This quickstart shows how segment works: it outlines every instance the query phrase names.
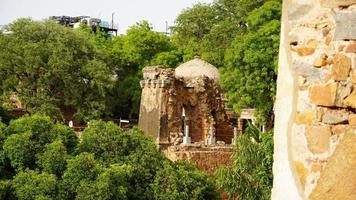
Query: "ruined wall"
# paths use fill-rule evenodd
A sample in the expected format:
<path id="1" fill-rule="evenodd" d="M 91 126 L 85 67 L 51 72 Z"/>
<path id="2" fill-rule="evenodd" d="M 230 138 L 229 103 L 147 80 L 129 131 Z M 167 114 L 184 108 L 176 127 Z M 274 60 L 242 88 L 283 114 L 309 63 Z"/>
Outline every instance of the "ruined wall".
<path id="1" fill-rule="evenodd" d="M 331 199 L 356 199 L 356 180 L 356 172 L 353 168 L 356 162 L 356 137 L 355 133 L 356 127 L 356 41 L 356 0 L 284 0 L 283 5 L 283 10 L 279 68 L 277 84 L 277 95 L 275 111 L 276 116 L 275 125 L 275 146 L 273 171 L 274 177 L 274 184 L 272 192 L 272 199 Z"/>
<path id="2" fill-rule="evenodd" d="M 233 152 L 233 146 L 212 146 L 206 147 L 208 146 L 194 145 L 190 145 L 188 146 L 173 146 L 169 147 L 165 153 L 168 158 L 173 161 L 182 160 L 187 160 L 195 163 L 200 170 L 210 173 L 213 173 L 216 168 L 221 165 L 231 165 L 232 163 L 231 157 Z"/>
<path id="3" fill-rule="evenodd" d="M 162 70 L 156 67 L 148 67 L 144 69 L 144 79 L 140 82 L 142 90 L 140 110 L 140 118 L 138 126 L 157 141 L 168 141 L 167 119 L 168 120 L 167 112 L 168 96 L 167 94 L 172 83 L 170 76 L 173 72 L 169 70 Z"/>
<path id="4" fill-rule="evenodd" d="M 211 129 L 214 129 L 217 141 L 222 141 L 227 144 L 231 143 L 233 135 L 233 128 L 225 112 L 224 102 L 222 96 L 222 92 L 217 81 L 206 77 L 176 78 L 173 74 L 174 69 L 165 69 L 158 66 L 153 67 L 147 67 L 143 69 L 144 78 L 141 82 L 142 92 L 140 112 L 139 127 L 155 139 L 161 147 L 165 148 L 170 145 L 177 145 L 183 142 L 183 129 L 184 123 L 189 126 L 189 134 L 192 143 L 196 143 L 205 144 Z M 185 111 L 185 118 L 182 117 L 183 107 Z"/>

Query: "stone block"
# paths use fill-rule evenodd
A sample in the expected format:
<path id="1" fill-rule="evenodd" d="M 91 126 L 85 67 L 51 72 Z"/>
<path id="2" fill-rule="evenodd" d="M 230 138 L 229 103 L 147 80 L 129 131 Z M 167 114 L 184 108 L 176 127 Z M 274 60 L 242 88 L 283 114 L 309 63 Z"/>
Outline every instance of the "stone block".
<path id="1" fill-rule="evenodd" d="M 309 173 L 309 172 L 301 161 L 294 161 L 294 166 L 296 170 L 299 180 L 303 188 L 305 187 L 306 179 Z"/>
<path id="2" fill-rule="evenodd" d="M 352 131 L 348 131 L 340 142 L 336 148 L 334 153 L 328 160 L 325 166 L 321 172 L 320 178 L 315 188 L 309 197 L 309 200 L 352 200 L 356 199 L 356 194 L 355 190 L 356 186 L 356 172 L 355 168 L 356 164 L 356 135 Z"/>
<path id="3" fill-rule="evenodd" d="M 325 77 L 325 73 L 322 69 L 316 68 L 309 64 L 301 62 L 295 61 L 293 64 L 295 71 L 298 75 L 306 79 L 306 80 L 309 84 L 312 83 L 317 83 L 322 81 Z"/>
<path id="4" fill-rule="evenodd" d="M 349 122 L 349 125 L 354 126 L 356 126 L 356 114 L 352 114 L 350 115 L 349 116 L 349 120 L 348 118 Z"/>
<path id="5" fill-rule="evenodd" d="M 291 49 L 296 52 L 297 52 L 299 56 L 308 56 L 314 54 L 315 50 L 315 47 L 309 46 L 300 46 L 302 47 L 296 47 Z"/>
<path id="6" fill-rule="evenodd" d="M 335 31 L 334 40 L 355 40 L 356 38 L 356 25 L 355 27 L 356 21 L 356 12 L 354 11 L 352 12 L 337 12 L 334 17 L 335 18 L 336 26 Z M 355 3 L 356 0 L 353 0 L 351 1 Z M 325 0 L 327 1 L 329 0 Z"/>
<path id="7" fill-rule="evenodd" d="M 349 96 L 344 100 L 344 104 L 349 107 L 356 108 L 356 91 L 354 91 L 349 95 L 351 96 Z"/>
<path id="8" fill-rule="evenodd" d="M 356 84 L 356 70 L 353 70 L 352 74 L 351 72 L 351 82 L 354 84 Z"/>
<path id="9" fill-rule="evenodd" d="M 314 122 L 315 118 L 315 114 L 316 115 L 314 111 L 310 109 L 311 110 L 308 110 L 304 112 L 297 113 L 295 120 L 295 123 L 298 124 L 305 124 L 310 125 Z"/>
<path id="10" fill-rule="evenodd" d="M 324 114 L 322 120 L 323 123 L 328 124 L 337 124 L 346 123 L 348 121 L 349 117 L 349 113 L 343 110 L 327 110 Z"/>
<path id="11" fill-rule="evenodd" d="M 306 129 L 305 135 L 307 140 L 307 144 L 309 149 L 312 153 L 318 154 L 323 153 L 329 150 L 330 145 L 329 143 L 329 139 L 331 135 L 331 130 L 329 126 L 307 126 Z"/>
<path id="12" fill-rule="evenodd" d="M 324 106 L 334 106 L 335 104 L 337 88 L 337 83 L 328 83 L 326 84 L 317 84 L 310 87 L 309 94 L 310 99 L 314 104 Z"/>
<path id="13" fill-rule="evenodd" d="M 332 129 L 332 134 L 335 135 L 340 135 L 346 133 L 350 128 L 350 126 L 348 125 L 334 125 L 336 126 L 332 126 L 331 131 Z"/>
<path id="14" fill-rule="evenodd" d="M 348 46 L 347 46 L 345 51 L 347 52 L 345 53 L 356 53 L 356 43 L 354 42 L 350 42 L 352 43 L 348 44 Z"/>
<path id="15" fill-rule="evenodd" d="M 323 67 L 327 65 L 327 57 L 326 55 L 322 55 L 314 61 L 314 66 L 317 67 Z"/>
<path id="16" fill-rule="evenodd" d="M 329 8 L 335 8 L 341 6 L 348 6 L 354 4 L 356 4 L 356 0 L 320 0 L 320 2 L 321 6 Z"/>
<path id="17" fill-rule="evenodd" d="M 338 81 L 347 80 L 348 77 L 351 69 L 351 60 L 350 58 L 346 56 L 341 54 L 338 54 L 334 57 L 332 71 L 332 75 L 333 79 Z"/>
<path id="18" fill-rule="evenodd" d="M 339 107 L 347 107 L 344 104 L 344 99 L 349 96 L 352 90 L 352 84 L 349 82 L 339 83 L 337 91 L 336 100 L 336 101 L 335 105 Z"/>

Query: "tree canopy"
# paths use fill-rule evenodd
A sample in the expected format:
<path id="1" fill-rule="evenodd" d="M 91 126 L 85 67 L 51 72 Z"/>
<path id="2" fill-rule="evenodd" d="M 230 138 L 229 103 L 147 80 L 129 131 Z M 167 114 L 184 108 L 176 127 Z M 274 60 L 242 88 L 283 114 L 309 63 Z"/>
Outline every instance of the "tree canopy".
<path id="1" fill-rule="evenodd" d="M 120 199 L 140 199 L 144 200 L 153 199 L 173 199 L 177 198 L 198 200 L 205 199 L 219 199 L 213 183 L 208 175 L 199 171 L 191 164 L 172 163 L 157 149 L 153 140 L 145 135 L 139 129 L 135 128 L 129 131 L 124 131 L 111 122 L 98 121 L 91 121 L 89 127 L 84 130 L 81 143 L 78 143 L 78 139 L 74 140 L 75 133 L 60 125 L 53 122 L 46 116 L 35 115 L 14 120 L 7 126 L 0 122 L 0 199 L 36 200 L 41 199 L 100 199 L 105 200 Z M 170 176 L 173 180 L 165 180 Z M 185 177 L 181 183 L 181 177 Z"/>

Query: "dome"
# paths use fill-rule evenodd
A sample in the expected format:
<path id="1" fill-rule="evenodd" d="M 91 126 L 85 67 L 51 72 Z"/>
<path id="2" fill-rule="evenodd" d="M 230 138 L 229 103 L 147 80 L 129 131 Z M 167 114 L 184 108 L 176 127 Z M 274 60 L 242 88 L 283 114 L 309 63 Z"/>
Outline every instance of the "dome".
<path id="1" fill-rule="evenodd" d="M 181 78 L 188 79 L 206 76 L 207 77 L 213 80 L 218 80 L 219 78 L 219 73 L 217 68 L 203 60 L 197 57 L 194 58 L 194 59 L 182 64 L 175 69 L 175 77 L 177 78 Z"/>

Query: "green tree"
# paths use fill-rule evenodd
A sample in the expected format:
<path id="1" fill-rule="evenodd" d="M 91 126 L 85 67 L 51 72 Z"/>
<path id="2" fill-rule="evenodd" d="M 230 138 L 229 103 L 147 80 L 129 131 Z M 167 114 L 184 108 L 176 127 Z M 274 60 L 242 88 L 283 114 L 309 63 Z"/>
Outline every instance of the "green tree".
<path id="1" fill-rule="evenodd" d="M 70 29 L 56 24 L 51 21 L 47 21 L 41 22 L 28 19 L 19 19 L 8 26 L 8 30 L 13 33 L 0 38 L 0 43 L 1 47 L 0 53 L 1 89 L 3 102 L 10 107 L 13 105 L 11 99 L 14 93 L 25 106 L 30 113 L 40 113 L 47 114 L 53 118 L 63 120 L 65 116 L 75 115 L 77 119 L 87 120 L 93 118 L 101 116 L 105 109 L 105 97 L 108 89 L 112 87 L 113 83 L 113 73 L 104 63 L 101 58 L 93 38 L 87 33 L 83 31 Z"/>
<path id="2" fill-rule="evenodd" d="M 184 53 L 184 61 L 194 58 L 193 57 L 202 53 L 200 45 L 206 35 L 209 34 L 211 29 L 218 20 L 216 16 L 215 10 L 210 4 L 206 4 L 198 3 L 192 7 L 185 10 L 176 18 L 175 24 L 172 28 L 173 36 L 173 41 Z"/>
<path id="3" fill-rule="evenodd" d="M 30 139 L 32 135 L 30 131 L 22 134 L 14 134 L 10 136 L 6 139 L 4 144 L 3 147 L 6 157 L 8 157 L 11 163 L 11 166 L 14 168 L 18 171 L 22 170 L 27 168 L 34 169 L 35 165 L 35 155 L 34 144 Z"/>
<path id="4" fill-rule="evenodd" d="M 276 73 L 278 57 L 280 25 L 280 12 L 277 10 L 282 8 L 280 2 L 267 2 L 261 7 L 250 13 L 247 19 L 251 23 L 248 33 L 236 36 L 231 46 L 227 51 L 225 57 L 225 61 L 227 64 L 227 68 L 221 70 L 222 74 L 221 83 L 228 99 L 230 104 L 237 111 L 243 108 L 256 108 L 258 112 L 258 117 L 265 122 L 269 122 L 268 125 L 272 125 L 272 109 L 274 101 L 276 82 Z M 263 18 L 267 21 L 262 21 Z"/>
<path id="5" fill-rule="evenodd" d="M 14 177 L 13 182 L 13 186 L 15 190 L 16 197 L 20 200 L 28 200 L 47 199 L 51 199 L 55 197 L 57 180 L 55 176 L 50 174 L 44 173 L 39 173 L 34 171 L 28 170 L 26 171 L 22 171 L 20 172 Z"/>
<path id="6" fill-rule="evenodd" d="M 233 199 L 236 195 L 240 199 L 244 200 L 257 199 L 265 200 L 270 199 L 273 179 L 272 171 L 273 159 L 273 136 L 272 132 L 262 133 L 256 128 L 250 125 L 249 128 L 241 135 L 237 137 L 234 148 L 233 161 L 233 165 L 230 167 L 221 167 L 215 171 L 216 183 L 219 189 L 226 191 L 229 195 L 229 199 Z"/>
<path id="7" fill-rule="evenodd" d="M 61 187 L 63 194 L 62 198 L 69 199 L 74 199 L 77 193 L 77 189 L 82 181 L 94 181 L 102 170 L 102 166 L 96 161 L 93 154 L 83 153 L 72 158 L 68 160 L 67 168 L 64 173 L 62 177 Z"/>
<path id="8" fill-rule="evenodd" d="M 98 176 L 97 180 L 88 182 L 89 181 L 85 181 L 81 182 L 76 199 L 81 200 L 123 200 L 128 199 L 127 194 L 129 185 L 128 180 L 132 174 L 132 170 L 131 166 L 125 165 L 119 165 L 115 164 L 107 168 Z"/>
<path id="9" fill-rule="evenodd" d="M 207 175 L 199 171 L 192 165 L 186 162 L 180 162 L 174 163 L 166 162 L 163 167 L 157 173 L 154 183 L 154 199 L 159 200 L 173 200 L 177 199 L 186 200 L 208 200 L 219 199 L 218 195 L 215 191 L 214 184 Z"/>
<path id="10" fill-rule="evenodd" d="M 70 153 L 74 153 L 78 143 L 78 139 L 73 131 L 66 126 L 57 124 L 56 126 L 48 117 L 37 115 L 27 116 L 11 121 L 8 127 L 4 129 L 6 139 L 4 144 L 5 162 L 7 157 L 11 162 L 12 167 L 18 170 L 27 168 L 32 169 L 37 169 L 36 158 L 41 156 L 45 151 L 52 151 L 52 153 L 47 153 L 47 156 L 60 156 L 51 158 L 57 161 L 63 159 L 63 152 L 58 150 L 68 149 Z M 60 144 L 47 145 L 57 140 L 61 140 L 62 147 L 55 150 L 48 150 Z"/>
<path id="11" fill-rule="evenodd" d="M 139 82 L 142 78 L 142 69 L 152 63 L 155 64 L 169 64 L 170 66 L 175 64 L 181 60 L 180 55 L 176 53 L 176 48 L 172 44 L 169 37 L 163 34 L 153 31 L 152 28 L 147 21 L 142 21 L 129 28 L 126 35 L 119 36 L 114 38 L 106 53 L 106 62 L 115 72 L 117 80 L 114 88 L 110 92 L 109 98 L 107 98 L 107 104 L 109 105 L 112 115 L 118 118 L 121 117 L 138 118 L 139 106 L 141 95 L 141 90 Z M 157 61 L 163 61 L 163 63 L 157 63 Z"/>
<path id="12" fill-rule="evenodd" d="M 37 164 L 42 170 L 43 171 L 51 174 L 55 174 L 57 177 L 61 177 L 66 167 L 66 161 L 67 153 L 66 149 L 61 140 L 57 140 L 47 145 L 46 144 L 46 148 L 43 154 L 39 154 L 37 157 L 38 157 Z"/>
<path id="13" fill-rule="evenodd" d="M 130 177 L 130 185 L 128 195 L 128 199 L 150 199 L 152 195 L 151 185 L 155 175 L 158 170 L 162 165 L 161 163 L 165 158 L 157 149 L 154 141 L 143 134 L 143 132 L 135 128 L 128 132 L 125 132 L 116 125 L 110 122 L 96 121 L 91 121 L 89 127 L 84 130 L 82 137 L 82 141 L 79 147 L 80 151 L 83 152 L 93 153 L 95 156 L 102 164 L 107 166 L 114 163 L 121 164 L 127 164 L 133 166 L 133 176 Z"/>

